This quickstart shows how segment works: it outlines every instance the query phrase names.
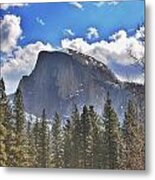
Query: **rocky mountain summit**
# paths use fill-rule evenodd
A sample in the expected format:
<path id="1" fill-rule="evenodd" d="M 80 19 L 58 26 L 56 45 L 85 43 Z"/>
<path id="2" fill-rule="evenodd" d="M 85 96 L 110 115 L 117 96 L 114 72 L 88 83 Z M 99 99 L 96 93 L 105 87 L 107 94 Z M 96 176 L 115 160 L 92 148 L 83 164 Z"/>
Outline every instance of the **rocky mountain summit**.
<path id="1" fill-rule="evenodd" d="M 46 113 L 49 118 L 53 116 L 56 111 L 60 113 L 63 117 L 67 117 L 72 110 L 74 104 L 76 104 L 81 111 L 83 105 L 93 105 L 98 112 L 102 113 L 107 92 L 109 92 L 112 99 L 113 105 L 121 119 L 123 119 L 124 113 L 129 99 L 134 99 L 138 109 L 144 114 L 144 86 L 139 84 L 131 83 L 120 82 L 115 76 L 111 70 L 104 64 L 87 55 L 68 49 L 63 52 L 58 51 L 50 52 L 43 51 L 39 53 L 37 62 L 35 68 L 29 76 L 23 76 L 19 84 L 20 87 L 23 93 L 24 102 L 25 106 L 25 112 L 39 116 L 40 116 L 43 109 L 46 109 Z"/>

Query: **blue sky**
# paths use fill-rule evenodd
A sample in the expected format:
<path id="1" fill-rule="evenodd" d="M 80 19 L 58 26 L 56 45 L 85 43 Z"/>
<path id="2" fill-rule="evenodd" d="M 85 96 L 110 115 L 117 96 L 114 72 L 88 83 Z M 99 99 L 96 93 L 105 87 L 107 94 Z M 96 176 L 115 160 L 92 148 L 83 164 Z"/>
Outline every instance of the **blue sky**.
<path id="1" fill-rule="evenodd" d="M 95 6 L 95 2 L 85 2 L 81 3 L 84 9 L 79 9 L 68 3 L 50 3 L 30 4 L 27 6 L 20 8 L 16 7 L 12 7 L 5 11 L 1 10 L 0 16 L 3 16 L 8 13 L 16 15 L 21 17 L 22 21 L 21 20 L 21 25 L 23 30 L 23 34 L 26 38 L 18 42 L 21 46 L 26 44 L 30 42 L 35 42 L 36 40 L 40 40 L 44 42 L 49 42 L 57 46 L 60 46 L 60 41 L 64 36 L 63 30 L 67 28 L 68 29 L 72 29 L 73 32 L 75 32 L 76 36 L 85 38 L 85 34 L 88 27 L 93 26 L 97 27 L 100 34 L 101 34 L 100 39 L 107 39 L 108 41 L 109 36 L 120 29 L 125 29 L 130 34 L 134 33 L 134 30 L 136 30 L 138 25 L 144 24 L 144 1 L 135 0 L 134 4 L 132 1 L 121 2 L 117 5 L 110 5 L 106 3 L 100 7 Z M 43 21 L 46 25 L 42 25 L 36 21 L 36 16 Z"/>
<path id="2" fill-rule="evenodd" d="M 114 38 L 109 38 L 120 31 L 122 31 L 119 33 L 124 40 L 128 42 L 128 38 L 130 38 L 129 42 L 138 43 L 129 37 L 136 37 L 137 28 L 144 25 L 144 1 L 137 0 L 133 1 L 117 2 L 116 1 L 103 3 L 99 2 L 65 3 L 40 3 L 28 4 L 21 6 L 11 6 L 5 7 L 0 9 L 0 17 L 3 22 L 7 15 L 11 16 L 12 15 L 17 18 L 18 16 L 18 22 L 14 19 L 19 27 L 18 28 L 18 32 L 19 32 L 15 38 L 15 43 L 11 46 L 2 48 L 0 52 L 1 54 L 1 61 L 4 60 L 4 62 L 9 63 L 6 61 L 14 61 L 19 60 L 19 54 L 24 53 L 26 48 L 27 50 L 30 44 L 35 46 L 37 42 L 41 42 L 42 44 L 37 46 L 41 47 L 45 46 L 49 48 L 50 45 L 55 48 L 62 47 L 62 40 L 66 39 L 68 44 L 68 41 L 73 44 L 73 41 L 77 42 L 76 39 L 82 39 L 77 43 L 88 43 L 88 45 L 94 44 L 103 41 L 103 40 L 108 43 L 112 41 L 118 41 Z M 23 74 L 27 74 L 25 70 L 18 74 L 16 78 L 15 69 L 11 70 L 7 70 L 1 71 L 5 74 L 3 75 L 7 82 L 8 92 L 9 93 L 13 92 L 17 86 L 19 80 Z M 115 58 L 111 58 L 112 62 L 108 63 L 111 68 L 116 72 L 121 71 L 122 66 L 129 67 L 129 73 L 136 74 L 137 76 L 141 75 L 140 67 L 132 69 L 129 64 L 121 63 L 119 67 L 119 60 L 115 62 Z M 8 32 L 3 34 L 3 41 L 7 40 L 4 46 L 6 46 L 8 40 L 9 44 L 9 34 L 13 25 L 10 26 L 8 22 L 11 22 L 10 18 L 6 23 L 4 27 L 8 24 Z M 11 81 L 15 82 L 10 89 Z M 11 72 L 13 73 L 15 78 L 13 80 Z M 123 76 L 123 73 L 118 73 L 119 76 Z M 17 51 L 16 55 L 13 51 Z M 14 57 L 18 55 L 18 58 Z M 24 61 L 24 57 L 23 59 L 20 61 Z M 7 64 L 7 68 L 9 67 Z M 66 46 L 66 40 L 65 43 Z"/>

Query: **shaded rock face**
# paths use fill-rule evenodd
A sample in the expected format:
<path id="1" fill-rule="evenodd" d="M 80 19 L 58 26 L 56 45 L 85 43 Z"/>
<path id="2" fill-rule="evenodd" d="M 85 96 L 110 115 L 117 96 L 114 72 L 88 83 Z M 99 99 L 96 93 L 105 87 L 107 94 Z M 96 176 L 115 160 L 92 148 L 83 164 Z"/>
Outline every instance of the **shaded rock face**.
<path id="1" fill-rule="evenodd" d="M 97 61 L 93 58 L 77 52 L 70 50 L 66 52 L 44 52 L 46 51 L 40 52 L 35 68 L 29 76 L 24 76 L 21 81 L 19 85 L 23 93 L 25 108 L 26 112 L 39 116 L 41 115 L 43 109 L 45 108 L 48 117 L 51 118 L 57 110 L 64 117 L 69 115 L 72 110 L 74 104 L 76 104 L 81 111 L 84 104 L 89 105 L 93 105 L 98 112 L 102 113 L 103 110 L 107 92 L 109 91 L 113 102 L 113 106 L 121 118 L 123 118 L 125 109 L 127 105 L 128 99 L 134 98 L 138 106 L 137 107 L 141 109 L 140 105 L 144 104 L 144 86 L 131 83 L 123 83 L 119 82 L 112 72 L 103 64 Z"/>

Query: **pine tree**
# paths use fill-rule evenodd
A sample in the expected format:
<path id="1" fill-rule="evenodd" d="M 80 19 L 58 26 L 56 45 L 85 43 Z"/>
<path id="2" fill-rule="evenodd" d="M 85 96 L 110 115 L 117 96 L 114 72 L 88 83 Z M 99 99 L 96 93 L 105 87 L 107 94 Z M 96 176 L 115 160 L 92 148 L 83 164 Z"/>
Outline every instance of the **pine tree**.
<path id="1" fill-rule="evenodd" d="M 2 142 L 1 140 L 1 145 L 2 147 L 0 148 L 3 153 L 4 153 L 2 156 L 5 160 L 5 166 L 10 167 L 10 166 L 13 167 L 15 163 L 15 154 L 16 150 L 15 145 L 15 139 L 14 124 L 12 116 L 12 111 L 8 101 L 7 98 L 5 91 L 5 85 L 3 79 L 1 79 L 0 82 L 0 123 L 1 128 L 0 129 L 0 133 L 2 133 L 2 135 L 0 137 L 5 138 Z M 5 147 L 5 154 L 4 152 L 4 146 Z M 4 162 L 3 160 L 3 164 L 4 166 Z M 5 132 L 5 137 L 4 135 Z"/>
<path id="2" fill-rule="evenodd" d="M 82 135 L 81 134 L 81 128 L 80 115 L 76 105 L 75 104 L 71 117 L 71 153 L 70 151 L 71 155 L 70 157 L 72 162 L 71 161 L 71 166 L 74 168 L 79 168 L 79 162 L 80 156 L 79 158 L 80 148 L 80 140 Z"/>
<path id="3" fill-rule="evenodd" d="M 144 132 L 142 127 L 138 121 L 138 118 L 135 103 L 134 105 L 133 101 L 129 100 L 128 104 L 127 111 L 125 114 L 125 118 L 123 126 L 124 139 L 125 149 L 124 154 L 125 152 L 125 157 L 124 168 L 132 170 L 132 169 L 136 170 L 137 169 L 144 169 L 144 163 L 145 165 L 144 159 L 145 161 L 144 156 L 145 152 L 144 151 Z"/>
<path id="4" fill-rule="evenodd" d="M 49 154 L 49 130 L 48 123 L 46 117 L 45 109 L 44 108 L 42 115 L 41 121 L 41 125 L 40 134 L 39 133 L 40 139 L 39 146 L 40 150 L 41 150 L 39 155 L 40 157 L 41 163 L 41 167 L 49 167 L 49 162 L 50 164 L 49 159 L 50 155 Z"/>
<path id="5" fill-rule="evenodd" d="M 30 114 L 30 118 L 27 124 L 27 137 L 28 141 L 27 139 L 28 143 L 28 154 L 29 160 L 28 158 L 29 166 L 30 167 L 36 167 L 37 161 L 37 150 L 35 144 L 35 140 L 33 134 L 33 126 L 32 121 L 32 117 Z"/>
<path id="6" fill-rule="evenodd" d="M 5 87 L 3 79 L 1 79 L 0 82 L 0 166 L 6 166 L 7 160 L 6 147 L 5 143 L 7 130 L 6 129 L 4 125 L 6 113 L 6 100 L 7 102 L 5 91 Z"/>
<path id="7" fill-rule="evenodd" d="M 70 120 L 67 120 L 64 128 L 64 142 L 63 147 L 64 145 L 64 151 L 63 160 L 64 164 L 63 167 L 66 168 L 71 168 L 72 166 L 72 160 L 71 156 L 72 150 L 71 133 L 71 124 Z"/>
<path id="8" fill-rule="evenodd" d="M 92 141 L 92 168 L 98 169 L 103 167 L 103 160 L 102 162 L 103 152 L 102 135 L 101 122 L 97 114 L 94 110 L 94 108 L 95 107 L 91 106 L 89 108 L 89 114 L 90 120 L 92 124 L 92 129 L 91 133 Z"/>
<path id="9" fill-rule="evenodd" d="M 61 120 L 58 113 L 55 113 L 55 116 L 53 121 L 52 130 L 51 135 L 52 133 L 52 145 L 51 150 L 52 148 L 51 162 L 51 166 L 55 168 L 62 168 L 63 166 L 63 153 L 64 155 L 63 148 L 63 144 L 62 133 Z"/>
<path id="10" fill-rule="evenodd" d="M 80 167 L 83 168 L 92 168 L 92 138 L 91 133 L 92 129 L 92 125 L 90 120 L 89 113 L 87 106 L 84 106 L 83 109 L 83 111 L 81 115 L 81 124 L 80 137 L 81 135 L 80 140 L 80 150 L 79 154 L 80 158 Z"/>
<path id="11" fill-rule="evenodd" d="M 14 112 L 15 126 L 16 144 L 15 143 L 16 148 L 15 159 L 16 161 L 14 165 L 16 167 L 25 167 L 29 166 L 28 161 L 29 157 L 28 156 L 28 144 L 26 134 L 26 125 L 25 118 L 24 107 L 22 93 L 20 89 L 21 88 L 18 88 L 15 94 L 14 103 Z"/>
<path id="12" fill-rule="evenodd" d="M 42 115 L 40 121 L 37 117 L 35 123 L 32 129 L 32 133 L 33 145 L 36 152 L 35 159 L 35 167 L 44 167 L 42 168 L 50 167 L 50 133 L 47 118 L 46 120 L 46 116 L 45 109 L 43 109 Z"/>
<path id="13" fill-rule="evenodd" d="M 7 166 L 11 167 L 15 167 L 13 166 L 16 165 L 16 160 L 15 156 L 16 152 L 16 137 L 15 132 L 14 121 L 12 113 L 12 111 L 9 105 L 8 104 L 6 114 L 5 123 L 4 123 L 7 130 L 5 144 L 6 148 L 7 160 Z"/>
<path id="14" fill-rule="evenodd" d="M 36 151 L 35 158 L 34 167 L 41 167 L 40 158 L 40 144 L 39 146 L 40 139 L 40 135 L 39 137 L 40 133 L 40 125 L 39 120 L 36 116 L 35 122 L 32 128 L 32 139 L 34 143 L 34 148 Z"/>
<path id="15" fill-rule="evenodd" d="M 119 169 L 119 154 L 120 146 L 119 148 L 120 140 L 119 122 L 117 116 L 117 115 L 113 108 L 112 109 L 112 105 L 109 93 L 107 95 L 107 99 L 104 108 L 104 116 L 103 114 L 105 130 L 104 136 L 105 138 L 105 160 L 104 158 L 105 164 L 105 168 L 108 169 Z"/>

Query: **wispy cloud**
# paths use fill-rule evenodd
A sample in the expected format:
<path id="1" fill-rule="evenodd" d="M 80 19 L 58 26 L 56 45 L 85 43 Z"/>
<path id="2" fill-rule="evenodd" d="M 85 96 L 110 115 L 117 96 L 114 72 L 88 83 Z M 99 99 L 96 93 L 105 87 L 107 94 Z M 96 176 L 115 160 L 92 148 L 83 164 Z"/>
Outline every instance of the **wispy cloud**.
<path id="1" fill-rule="evenodd" d="M 119 2 L 117 1 L 112 1 L 108 3 L 110 5 L 114 5 L 115 6 L 119 4 Z"/>
<path id="2" fill-rule="evenodd" d="M 23 35 L 23 36 L 20 37 L 20 39 L 21 41 L 27 37 Z"/>
<path id="3" fill-rule="evenodd" d="M 74 6 L 74 7 L 79 9 L 82 10 L 83 10 L 83 5 L 79 2 L 70 2 L 68 3 Z"/>
<path id="4" fill-rule="evenodd" d="M 65 29 L 64 31 L 64 35 L 67 36 L 74 36 L 76 34 L 70 29 Z"/>
<path id="5" fill-rule="evenodd" d="M 87 38 L 90 39 L 95 39 L 99 38 L 99 34 L 97 29 L 94 27 L 89 27 L 87 30 Z"/>
<path id="6" fill-rule="evenodd" d="M 99 7 L 99 8 L 102 7 L 103 5 L 108 4 L 108 5 L 112 5 L 115 6 L 118 5 L 121 1 L 111 0 L 110 2 L 109 0 L 101 1 L 101 2 L 96 2 L 94 3 L 95 6 Z M 123 0 L 122 1 L 123 1 Z"/>
<path id="7" fill-rule="evenodd" d="M 106 3 L 102 1 L 103 2 L 95 2 L 94 5 L 98 7 L 101 7 Z"/>
<path id="8" fill-rule="evenodd" d="M 45 22 L 43 21 L 44 20 L 38 17 L 36 17 L 36 19 L 37 23 L 38 23 L 43 26 L 45 25 Z"/>
<path id="9" fill-rule="evenodd" d="M 12 3 L 14 4 L 8 3 L 4 3 L 6 4 L 1 4 L 0 7 L 0 9 L 7 10 L 11 7 L 21 7 L 26 6 L 29 4 L 27 3 Z"/>

